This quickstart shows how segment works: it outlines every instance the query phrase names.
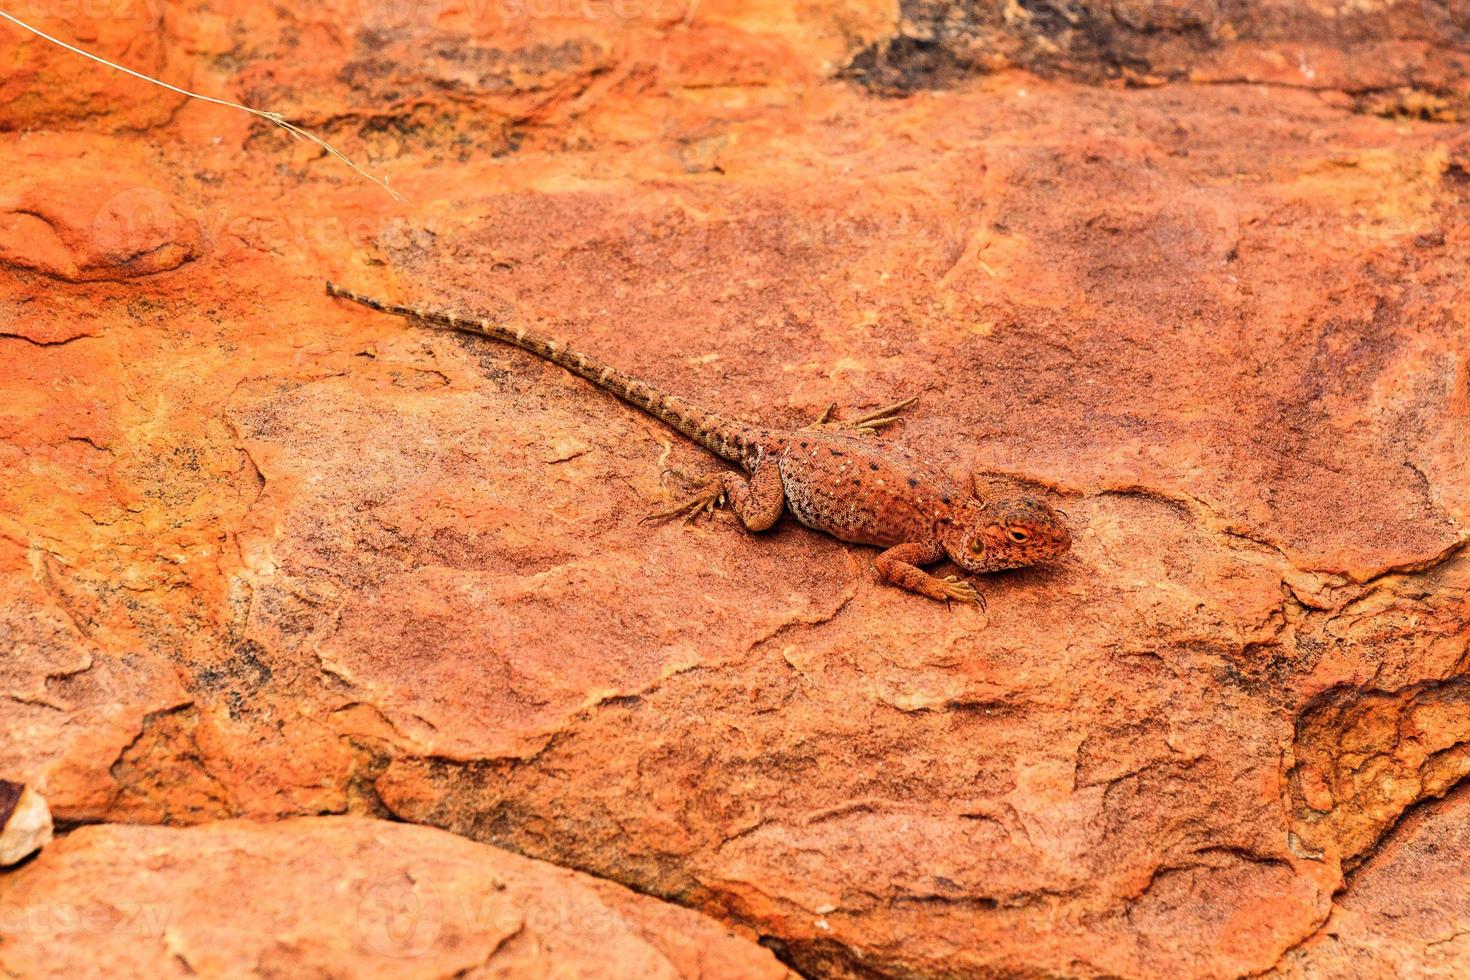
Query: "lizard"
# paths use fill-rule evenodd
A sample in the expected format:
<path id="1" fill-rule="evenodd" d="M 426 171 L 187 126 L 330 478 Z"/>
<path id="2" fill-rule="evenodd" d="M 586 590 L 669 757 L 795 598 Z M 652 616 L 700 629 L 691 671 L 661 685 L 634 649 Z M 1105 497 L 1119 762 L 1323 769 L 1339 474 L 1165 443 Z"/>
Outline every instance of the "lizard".
<path id="1" fill-rule="evenodd" d="M 832 406 L 806 427 L 768 428 L 703 408 L 561 342 L 519 325 L 508 326 L 451 312 L 394 304 L 326 283 L 328 295 L 425 325 L 484 336 L 519 348 L 569 370 L 664 423 L 745 472 L 726 471 L 701 486 L 690 498 L 645 517 L 646 521 L 709 514 L 728 503 L 748 532 L 771 529 L 787 509 L 802 524 L 848 542 L 882 548 L 873 565 L 881 581 L 938 601 L 980 604 L 984 599 L 973 583 L 953 575 L 938 577 L 923 568 L 948 558 L 963 571 L 977 574 L 1029 566 L 1061 557 L 1070 547 L 1071 535 L 1060 514 L 1041 500 L 1023 495 L 984 500 L 973 483 L 963 490 L 943 468 L 902 447 L 873 436 L 916 400 L 911 398 L 846 422 L 831 422 Z"/>

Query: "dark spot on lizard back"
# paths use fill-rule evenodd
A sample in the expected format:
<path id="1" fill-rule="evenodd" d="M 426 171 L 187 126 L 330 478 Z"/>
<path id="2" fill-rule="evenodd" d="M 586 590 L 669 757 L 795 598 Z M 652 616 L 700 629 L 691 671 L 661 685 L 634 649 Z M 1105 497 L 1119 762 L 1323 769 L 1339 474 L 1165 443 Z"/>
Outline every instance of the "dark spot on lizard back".
<path id="1" fill-rule="evenodd" d="M 871 470 L 875 471 L 879 470 L 879 464 L 876 462 L 870 462 L 869 466 Z"/>
<path id="2" fill-rule="evenodd" d="M 916 488 L 918 485 L 918 481 L 916 477 L 911 476 L 907 478 L 908 485 L 912 488 Z"/>
<path id="3" fill-rule="evenodd" d="M 832 456 L 837 457 L 843 456 L 844 453 L 834 448 L 829 449 Z"/>

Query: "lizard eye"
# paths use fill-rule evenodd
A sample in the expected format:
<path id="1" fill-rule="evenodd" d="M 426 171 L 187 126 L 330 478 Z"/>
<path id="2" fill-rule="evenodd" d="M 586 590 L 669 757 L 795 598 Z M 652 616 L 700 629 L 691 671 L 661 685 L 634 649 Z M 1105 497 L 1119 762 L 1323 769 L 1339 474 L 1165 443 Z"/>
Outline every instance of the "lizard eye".
<path id="1" fill-rule="evenodd" d="M 1030 532 L 1023 528 L 1017 527 L 1012 527 L 1007 530 L 1008 537 L 1015 543 L 1024 543 L 1028 541 L 1030 537 Z"/>

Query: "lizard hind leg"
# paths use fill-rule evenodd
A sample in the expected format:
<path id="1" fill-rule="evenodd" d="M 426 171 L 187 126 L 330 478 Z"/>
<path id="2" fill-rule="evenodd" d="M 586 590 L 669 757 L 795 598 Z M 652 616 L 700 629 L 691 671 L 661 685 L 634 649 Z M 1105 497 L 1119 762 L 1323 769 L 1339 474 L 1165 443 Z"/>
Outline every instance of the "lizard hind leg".
<path id="1" fill-rule="evenodd" d="M 860 432 L 873 432 L 898 420 L 901 412 L 917 401 L 917 395 L 873 411 L 854 419 L 833 421 L 832 417 L 836 407 L 835 403 L 829 405 L 807 428 L 832 428 Z"/>
<path id="2" fill-rule="evenodd" d="M 760 464 L 748 480 L 736 473 L 727 472 L 710 481 L 688 498 L 668 508 L 648 515 L 643 521 L 658 521 L 682 516 L 687 521 L 704 514 L 709 514 L 728 501 L 747 530 L 754 532 L 767 530 L 779 520 L 785 505 L 784 487 L 778 467 L 773 463 Z"/>
<path id="3" fill-rule="evenodd" d="M 753 532 L 764 531 L 775 525 L 782 515 L 785 505 L 785 489 L 778 465 L 774 462 L 762 462 L 755 469 L 748 481 L 735 473 L 726 473 L 723 477 L 724 490 L 736 513 L 747 530 Z"/>

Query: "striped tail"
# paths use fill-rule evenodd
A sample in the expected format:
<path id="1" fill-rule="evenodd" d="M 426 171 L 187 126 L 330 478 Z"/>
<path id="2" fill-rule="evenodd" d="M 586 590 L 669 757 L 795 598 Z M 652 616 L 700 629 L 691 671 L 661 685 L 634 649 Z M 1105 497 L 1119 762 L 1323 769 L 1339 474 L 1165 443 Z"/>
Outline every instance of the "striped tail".
<path id="1" fill-rule="evenodd" d="M 582 377 L 671 426 L 717 455 L 743 466 L 757 440 L 757 431 L 750 426 L 700 408 L 649 383 L 557 341 L 521 327 L 512 328 L 492 323 L 486 319 L 464 317 L 454 313 L 392 304 L 344 289 L 328 281 L 326 288 L 328 295 L 349 300 L 378 311 L 411 319 L 428 325 L 481 335 L 518 347 L 554 363 Z"/>

